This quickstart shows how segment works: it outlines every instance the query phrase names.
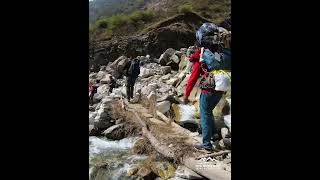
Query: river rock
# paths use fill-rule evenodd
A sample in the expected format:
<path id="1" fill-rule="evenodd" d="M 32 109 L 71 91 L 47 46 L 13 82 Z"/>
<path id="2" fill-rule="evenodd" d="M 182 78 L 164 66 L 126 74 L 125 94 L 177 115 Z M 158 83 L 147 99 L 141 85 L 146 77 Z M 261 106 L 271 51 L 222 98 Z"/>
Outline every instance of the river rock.
<path id="1" fill-rule="evenodd" d="M 92 130 L 93 130 L 94 126 L 93 125 L 89 125 L 89 135 Z"/>
<path id="2" fill-rule="evenodd" d="M 97 120 L 96 118 L 94 122 L 94 127 L 98 128 L 99 129 L 105 129 L 110 127 L 111 126 L 113 125 L 108 121 L 99 119 Z"/>
<path id="3" fill-rule="evenodd" d="M 167 75 L 163 75 L 160 79 L 162 81 L 164 81 L 169 80 L 172 75 L 173 74 L 165 74 Z M 170 68 L 171 70 L 171 67 Z"/>
<path id="4" fill-rule="evenodd" d="M 103 97 L 103 95 L 99 93 L 95 93 L 97 94 L 94 94 L 93 99 L 93 103 L 97 103 L 100 102 Z M 95 107 L 96 106 L 92 107 L 95 108 Z"/>
<path id="5" fill-rule="evenodd" d="M 166 84 L 170 85 L 175 86 L 179 79 L 176 77 L 171 78 L 170 80 L 166 81 Z"/>
<path id="6" fill-rule="evenodd" d="M 129 61 L 129 59 L 127 58 L 123 58 L 122 60 L 121 58 L 121 62 L 120 60 L 118 64 L 117 63 L 117 68 L 116 68 L 118 72 L 121 72 L 121 75 L 125 66 Z"/>
<path id="7" fill-rule="evenodd" d="M 166 74 L 170 73 L 171 71 L 171 66 L 161 66 L 161 73 L 165 75 Z"/>
<path id="8" fill-rule="evenodd" d="M 169 60 L 177 64 L 179 64 L 180 60 L 178 56 L 176 55 L 172 55 Z"/>
<path id="9" fill-rule="evenodd" d="M 89 76 L 90 79 L 96 79 L 97 75 L 97 73 L 90 73 Z"/>
<path id="10" fill-rule="evenodd" d="M 189 59 L 189 58 L 184 55 L 182 55 L 181 58 L 181 60 L 179 64 L 179 69 L 180 71 L 184 70 L 188 63 Z"/>
<path id="11" fill-rule="evenodd" d="M 175 172 L 176 170 L 172 164 L 168 162 L 154 162 L 151 166 L 152 171 L 157 175 L 163 179 L 166 179 L 171 178 L 175 176 Z"/>
<path id="12" fill-rule="evenodd" d="M 111 83 L 111 76 L 112 78 L 111 74 L 106 74 L 104 78 L 100 80 L 100 83 L 104 84 L 108 84 Z"/>
<path id="13" fill-rule="evenodd" d="M 99 71 L 96 76 L 96 79 L 99 80 L 103 79 L 104 77 L 107 73 L 104 71 Z"/>
<path id="14" fill-rule="evenodd" d="M 100 94 L 104 94 L 108 92 L 109 90 L 109 86 L 105 84 L 100 86 L 97 88 L 97 93 Z"/>
<path id="15" fill-rule="evenodd" d="M 165 113 L 169 111 L 170 109 L 171 104 L 170 101 L 165 101 L 157 103 L 157 107 L 156 105 L 157 110 L 161 112 L 161 113 Z"/>
<path id="16" fill-rule="evenodd" d="M 176 50 L 175 50 L 171 48 L 167 49 L 160 57 L 158 62 L 160 63 L 158 64 L 165 65 L 169 62 L 169 58 L 174 54 Z"/>
<path id="17" fill-rule="evenodd" d="M 231 133 L 231 115 L 227 115 L 225 116 L 224 117 L 224 123 L 229 129 Z"/>
<path id="18" fill-rule="evenodd" d="M 106 71 L 106 66 L 102 65 L 101 67 L 100 65 L 100 71 Z"/>
<path id="19" fill-rule="evenodd" d="M 110 64 L 110 68 L 112 69 L 116 69 L 119 62 L 128 58 L 124 56 L 120 56 L 119 58 L 114 61 L 114 62 Z"/>
<path id="20" fill-rule="evenodd" d="M 186 167 L 187 166 L 180 165 L 175 172 L 175 177 L 177 177 L 185 179 L 203 179 L 203 177 L 199 175 L 192 170 Z"/>
<path id="21" fill-rule="evenodd" d="M 144 67 L 140 67 L 140 72 L 139 76 L 143 77 L 141 78 L 146 78 L 151 76 L 154 75 L 154 70 L 145 68 Z"/>
<path id="22" fill-rule="evenodd" d="M 146 167 L 141 167 L 136 174 L 138 177 L 142 177 L 142 179 L 147 180 L 151 180 L 156 178 L 157 176 L 152 170 Z"/>
<path id="23" fill-rule="evenodd" d="M 223 138 L 227 137 L 225 136 L 228 135 L 229 132 L 227 128 L 221 128 L 221 134 L 222 138 Z"/>
<path id="24" fill-rule="evenodd" d="M 123 139 L 125 134 L 124 129 L 123 130 L 124 125 L 123 123 L 119 123 L 121 124 L 114 125 L 105 130 L 102 134 L 103 134 L 108 138 L 114 140 L 118 140 Z"/>
<path id="25" fill-rule="evenodd" d="M 130 165 L 130 166 L 127 170 L 127 176 L 131 176 L 135 175 L 138 171 L 139 170 L 137 165 L 133 164 L 134 165 Z"/>
<path id="26" fill-rule="evenodd" d="M 180 51 L 177 51 L 173 54 L 179 57 L 179 58 L 184 54 Z"/>

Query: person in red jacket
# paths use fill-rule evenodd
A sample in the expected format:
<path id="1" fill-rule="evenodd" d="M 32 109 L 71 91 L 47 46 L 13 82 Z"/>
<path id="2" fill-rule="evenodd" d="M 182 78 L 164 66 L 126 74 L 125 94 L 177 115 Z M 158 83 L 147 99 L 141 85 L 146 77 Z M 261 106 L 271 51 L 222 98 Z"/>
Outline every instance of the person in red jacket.
<path id="1" fill-rule="evenodd" d="M 217 105 L 221 98 L 224 93 L 223 91 L 217 91 L 213 89 L 203 89 L 201 90 L 200 101 L 200 120 L 202 132 L 202 145 L 196 146 L 197 149 L 205 150 L 207 151 L 211 151 L 214 149 L 211 142 L 211 138 L 213 137 L 213 133 L 215 125 L 214 124 L 213 110 L 216 105 Z M 183 100 L 186 105 L 189 101 L 188 98 L 192 90 L 198 79 L 199 78 L 206 75 L 202 69 L 201 67 L 201 63 L 199 62 L 200 58 L 201 49 L 199 47 L 196 52 L 190 57 L 189 61 L 193 63 L 192 71 L 188 81 Z M 209 49 L 213 52 L 215 51 L 215 47 L 210 47 Z"/>
<path id="2" fill-rule="evenodd" d="M 96 92 L 97 94 L 97 90 L 98 86 L 94 84 L 91 84 L 90 82 L 89 87 L 89 102 L 92 107 L 93 103 L 93 97 Z M 100 81 L 98 80 L 96 81 L 97 85 Z"/>

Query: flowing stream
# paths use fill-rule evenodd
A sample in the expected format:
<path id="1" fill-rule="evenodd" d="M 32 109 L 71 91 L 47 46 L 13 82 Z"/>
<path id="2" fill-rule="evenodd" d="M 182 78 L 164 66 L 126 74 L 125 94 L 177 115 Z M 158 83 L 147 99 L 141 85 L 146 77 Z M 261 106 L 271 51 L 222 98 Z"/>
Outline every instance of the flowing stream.
<path id="1" fill-rule="evenodd" d="M 103 137 L 89 136 L 89 180 L 104 180 L 137 179 L 135 178 L 127 176 L 127 169 L 131 166 L 129 165 L 135 164 L 146 159 L 148 157 L 144 155 L 133 155 L 129 153 L 130 149 L 133 147 L 134 143 L 138 138 L 134 137 L 125 138 L 121 140 L 117 141 L 110 140 Z"/>

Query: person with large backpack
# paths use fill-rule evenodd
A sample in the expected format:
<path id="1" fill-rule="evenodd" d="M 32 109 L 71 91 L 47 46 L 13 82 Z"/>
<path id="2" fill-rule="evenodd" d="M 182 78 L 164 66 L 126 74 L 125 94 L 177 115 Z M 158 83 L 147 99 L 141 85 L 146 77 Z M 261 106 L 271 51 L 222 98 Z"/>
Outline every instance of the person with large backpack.
<path id="1" fill-rule="evenodd" d="M 201 78 L 200 85 L 201 90 L 200 101 L 200 120 L 202 132 L 202 145 L 196 145 L 196 148 L 200 150 L 210 151 L 210 152 L 214 149 L 210 139 L 213 137 L 214 127 L 215 127 L 214 122 L 213 110 L 227 90 L 230 84 L 228 84 L 229 79 L 227 78 L 221 62 L 223 62 L 223 57 L 219 53 L 221 49 L 218 37 L 214 37 L 217 31 L 217 25 L 205 23 L 196 33 L 197 43 L 200 48 L 190 57 L 189 61 L 193 63 L 192 72 L 189 78 L 183 100 L 185 104 L 189 102 L 188 98 L 194 86 L 199 78 Z"/>
<path id="2" fill-rule="evenodd" d="M 127 63 L 124 68 L 124 72 L 126 77 L 126 90 L 128 102 L 130 102 L 130 99 L 133 99 L 134 85 L 137 78 L 140 73 L 140 61 L 136 58 Z"/>

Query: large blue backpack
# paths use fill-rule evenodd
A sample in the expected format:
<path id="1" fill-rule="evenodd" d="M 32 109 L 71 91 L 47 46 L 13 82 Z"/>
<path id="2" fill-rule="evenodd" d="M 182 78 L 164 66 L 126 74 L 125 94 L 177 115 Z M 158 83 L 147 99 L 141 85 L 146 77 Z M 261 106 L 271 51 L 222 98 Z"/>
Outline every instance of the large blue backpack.
<path id="1" fill-rule="evenodd" d="M 200 59 L 200 62 L 205 64 L 208 71 L 216 70 L 221 68 L 221 60 L 218 60 L 215 54 L 208 49 L 202 48 L 201 51 L 202 55 Z"/>
<path id="2" fill-rule="evenodd" d="M 196 34 L 196 38 L 199 44 L 203 46 L 204 41 L 207 41 L 212 38 L 217 31 L 218 33 L 218 26 L 212 23 L 205 23 L 197 30 Z"/>

